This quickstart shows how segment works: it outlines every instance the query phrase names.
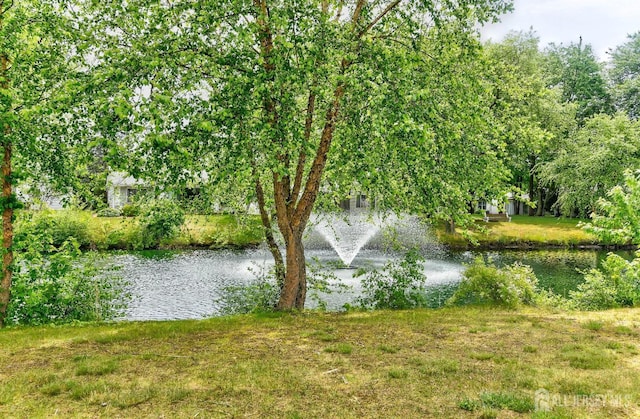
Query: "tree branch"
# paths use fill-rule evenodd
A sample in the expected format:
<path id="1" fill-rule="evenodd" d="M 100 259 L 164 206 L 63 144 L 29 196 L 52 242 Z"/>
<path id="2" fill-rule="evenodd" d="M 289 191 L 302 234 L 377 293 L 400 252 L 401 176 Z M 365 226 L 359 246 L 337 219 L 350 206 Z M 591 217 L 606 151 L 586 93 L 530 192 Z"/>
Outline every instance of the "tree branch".
<path id="1" fill-rule="evenodd" d="M 269 15 L 269 11 L 266 0 L 253 0 L 254 6 L 258 9 L 257 22 L 260 34 L 260 42 L 261 54 L 264 60 L 263 67 L 269 81 L 274 75 L 275 65 L 271 59 L 273 48 L 273 36 L 267 20 Z M 288 182 L 287 179 L 281 179 L 277 171 L 273 170 L 272 173 L 274 194 L 278 226 L 283 235 L 286 242 L 289 242 L 293 236 L 289 220 L 289 216 L 287 206 L 290 191 L 288 187 L 285 190 L 285 186 Z M 278 114 L 275 101 L 267 89 L 263 102 L 263 108 L 269 124 L 275 131 L 278 124 Z M 282 153 L 277 156 L 280 163 L 287 163 L 288 159 L 288 155 Z"/>
<path id="2" fill-rule="evenodd" d="M 318 148 L 308 176 L 305 188 L 297 207 L 292 221 L 295 227 L 299 229 L 305 225 L 308 220 L 315 202 L 326 163 L 329 149 L 332 141 L 340 106 L 340 102 L 345 92 L 345 86 L 341 84 L 334 90 L 334 98 L 325 116 L 325 123 Z"/>
<path id="3" fill-rule="evenodd" d="M 322 13 L 326 15 L 328 13 L 329 7 L 329 1 L 327 0 L 322 0 L 321 7 L 321 9 Z"/>
<path id="4" fill-rule="evenodd" d="M 316 94 L 312 92 L 308 96 L 307 113 L 305 123 L 304 139 L 299 156 L 298 161 L 293 189 L 291 195 L 291 202 L 296 203 L 300 192 L 306 159 L 306 153 L 304 149 L 310 139 L 312 128 L 314 112 L 315 112 L 315 106 Z"/>
<path id="5" fill-rule="evenodd" d="M 283 286 L 285 277 L 285 270 L 284 259 L 273 234 L 273 230 L 270 216 L 269 215 L 266 210 L 264 195 L 264 190 L 254 167 L 255 186 L 258 205 L 262 223 L 265 230 L 265 236 L 270 252 L 271 252 L 275 262 L 275 272 L 277 281 L 280 288 Z"/>
<path id="6" fill-rule="evenodd" d="M 352 16 L 352 22 L 351 20 L 352 25 L 354 31 L 355 30 L 363 9 L 366 3 L 366 0 L 358 0 L 356 7 Z"/>
<path id="7" fill-rule="evenodd" d="M 8 6 L 5 7 L 4 5 L 4 1 L 0 2 L 0 16 L 4 16 L 4 14 L 10 10 L 14 5 L 14 0 L 11 0 L 11 1 Z"/>
<path id="8" fill-rule="evenodd" d="M 336 12 L 335 18 L 334 20 L 335 22 L 339 22 L 342 14 L 342 10 L 344 6 L 344 1 L 340 1 L 340 3 Z"/>
<path id="9" fill-rule="evenodd" d="M 358 38 L 362 37 L 382 19 L 391 11 L 395 8 L 400 4 L 402 0 L 396 0 L 391 3 L 375 18 L 358 34 Z"/>

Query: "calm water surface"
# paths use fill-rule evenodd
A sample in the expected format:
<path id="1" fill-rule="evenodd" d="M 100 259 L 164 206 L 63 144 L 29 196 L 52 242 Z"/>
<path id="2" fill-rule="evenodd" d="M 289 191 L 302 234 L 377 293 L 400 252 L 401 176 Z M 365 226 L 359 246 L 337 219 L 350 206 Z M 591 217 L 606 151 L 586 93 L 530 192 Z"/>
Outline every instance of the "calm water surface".
<path id="1" fill-rule="evenodd" d="M 220 315 L 219 300 L 223 297 L 225 287 L 246 284 L 267 272 L 272 265 L 271 255 L 267 250 L 258 249 L 238 252 L 205 250 L 181 251 L 152 251 L 121 253 L 112 256 L 114 263 L 122 267 L 120 274 L 129 284 L 129 290 L 133 298 L 123 319 L 132 320 L 192 319 Z M 557 250 L 549 251 L 518 251 L 449 253 L 441 251 L 428 252 L 424 268 L 428 279 L 430 304 L 435 307 L 441 305 L 454 291 L 466 263 L 471 263 L 477 255 L 492 259 L 497 265 L 508 264 L 517 261 L 531 265 L 539 279 L 540 285 L 564 296 L 581 282 L 582 276 L 578 271 L 596 267 L 605 256 L 607 252 Z M 318 294 L 329 310 L 340 310 L 345 303 L 351 303 L 361 293 L 360 278 L 352 278 L 353 270 L 324 268 L 324 272 L 333 274 L 340 284 L 346 285 L 347 289 L 329 294 Z M 375 249 L 361 250 L 352 265 L 362 267 L 382 267 L 389 259 L 389 255 Z M 318 249 L 306 251 L 308 259 L 315 258 L 322 266 L 337 265 L 339 259 L 331 249 Z M 307 307 L 317 307 L 317 302 L 308 297 Z"/>

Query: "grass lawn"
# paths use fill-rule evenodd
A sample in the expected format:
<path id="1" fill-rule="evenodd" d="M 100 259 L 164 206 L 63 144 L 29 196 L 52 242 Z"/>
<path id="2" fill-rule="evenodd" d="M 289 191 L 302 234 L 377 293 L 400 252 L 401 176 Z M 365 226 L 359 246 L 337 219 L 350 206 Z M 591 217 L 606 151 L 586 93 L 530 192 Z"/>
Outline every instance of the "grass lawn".
<path id="1" fill-rule="evenodd" d="M 213 248 L 236 247 L 241 248 L 260 244 L 263 239 L 262 227 L 260 220 L 257 216 L 238 217 L 226 214 L 222 215 L 187 215 L 185 222 L 177 236 L 162 243 L 162 247 L 176 248 L 191 247 L 206 247 Z M 137 223 L 135 217 L 97 217 L 88 211 L 77 211 L 65 210 L 54 212 L 55 217 L 67 217 L 79 221 L 87 226 L 88 238 L 92 247 L 100 249 L 132 249 L 137 238 Z"/>
<path id="2" fill-rule="evenodd" d="M 483 308 L 453 308 L 449 309 L 339 314 L 312 313 L 255 315 L 196 321 L 152 322 L 7 329 L 0 331 L 0 381 L 0 417 L 288 417 L 375 418 L 384 417 L 524 417 L 551 418 L 595 417 L 640 417 L 640 308 L 591 313 L 555 313 L 531 309 L 512 311 Z M 535 412 L 534 397 L 540 388 L 547 392 L 551 412 Z"/>
<path id="3" fill-rule="evenodd" d="M 557 246 L 572 247 L 598 244 L 597 239 L 580 228 L 578 224 L 587 220 L 564 218 L 558 218 L 550 216 L 543 217 L 513 216 L 511 222 L 484 222 L 481 218 L 477 220 L 469 235 L 472 239 L 476 240 L 481 247 L 529 246 L 534 247 L 551 246 Z M 469 246 L 469 241 L 460 233 L 453 235 L 445 233 L 444 226 L 439 226 L 436 230 L 439 239 L 443 242 L 457 248 Z"/>

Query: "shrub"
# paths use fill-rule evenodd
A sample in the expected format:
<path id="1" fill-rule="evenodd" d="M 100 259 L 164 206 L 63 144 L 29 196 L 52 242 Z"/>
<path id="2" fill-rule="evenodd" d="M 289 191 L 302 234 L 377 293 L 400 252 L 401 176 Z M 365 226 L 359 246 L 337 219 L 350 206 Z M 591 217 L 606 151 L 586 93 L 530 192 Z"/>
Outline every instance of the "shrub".
<path id="1" fill-rule="evenodd" d="M 569 292 L 578 309 L 591 310 L 598 310 L 619 307 L 632 307 L 640 304 L 640 251 L 634 260 L 629 261 L 611 252 L 604 261 L 601 269 L 592 269 L 585 273 L 585 282 L 579 285 L 576 291 Z"/>
<path id="2" fill-rule="evenodd" d="M 591 269 L 585 273 L 585 282 L 570 294 L 577 307 L 586 310 L 596 310 L 617 307 L 637 306 L 640 302 L 640 251 L 633 261 L 628 261 L 617 255 L 610 253 L 603 263 L 602 269 Z M 607 199 L 599 199 L 598 204 L 599 213 L 592 213 L 592 223 L 583 226 L 586 230 L 594 234 L 602 241 L 608 243 L 624 244 L 629 243 L 640 244 L 640 213 L 638 209 L 640 202 L 640 171 L 627 170 L 624 174 L 624 183 L 611 189 L 607 194 Z"/>
<path id="3" fill-rule="evenodd" d="M 228 286 L 223 288 L 221 297 L 216 301 L 216 305 L 219 305 L 221 315 L 245 314 L 250 313 L 272 311 L 276 305 L 280 292 L 279 288 L 273 279 L 273 273 L 268 273 L 262 270 L 260 271 L 254 271 L 255 278 L 247 284 L 241 285 Z"/>
<path id="4" fill-rule="evenodd" d="M 134 217 L 140 215 L 141 211 L 140 206 L 139 206 L 135 204 L 127 204 L 122 207 L 121 212 L 122 216 L 129 217 Z"/>
<path id="5" fill-rule="evenodd" d="M 257 266 L 257 269 L 250 269 L 255 277 L 244 285 L 227 286 L 223 288 L 221 297 L 215 301 L 223 315 L 243 314 L 257 312 L 269 312 L 274 310 L 280 296 L 280 287 L 277 283 L 273 266 L 270 271 Z M 326 303 L 321 296 L 350 288 L 347 285 L 341 284 L 336 276 L 323 270 L 319 261 L 315 260 L 314 263 L 307 265 L 307 299 L 315 302 L 317 309 L 326 310 Z"/>
<path id="6" fill-rule="evenodd" d="M 329 268 L 316 258 L 312 258 L 307 265 L 307 300 L 313 302 L 315 309 L 327 311 L 327 301 L 323 298 L 332 294 L 338 294 L 352 289 L 352 287 L 343 283 L 339 277 L 332 270 L 335 266 Z M 346 309 L 347 307 L 342 307 Z"/>
<path id="7" fill-rule="evenodd" d="M 184 212 L 176 203 L 169 200 L 156 200 L 144 208 L 139 218 L 143 243 L 145 248 L 156 247 L 162 240 L 171 238 L 177 233 L 184 222 L 185 218 Z"/>
<path id="8" fill-rule="evenodd" d="M 58 249 L 47 244 L 48 240 L 40 240 L 45 236 L 39 235 L 15 244 L 22 249 L 16 255 L 16 265 L 12 287 L 12 298 L 9 306 L 7 319 L 9 324 L 31 324 L 64 323 L 75 321 L 109 320 L 121 315 L 126 303 L 126 296 L 123 285 L 117 278 L 100 268 L 100 261 L 98 256 L 94 254 L 82 255 L 77 242 L 73 239 L 65 241 Z"/>
<path id="9" fill-rule="evenodd" d="M 119 209 L 107 207 L 97 211 L 96 215 L 99 217 L 117 217 L 122 215 L 121 211 Z"/>
<path id="10" fill-rule="evenodd" d="M 221 314 L 225 315 L 242 314 L 270 311 L 274 309 L 279 296 L 279 289 L 274 283 L 255 280 L 245 285 L 233 286 L 224 287 L 223 292 L 223 297 L 218 302 Z"/>
<path id="11" fill-rule="evenodd" d="M 592 213 L 592 222 L 583 226 L 585 230 L 597 236 L 601 241 L 606 243 L 625 244 L 629 243 L 640 244 L 640 212 L 638 208 L 640 204 L 640 170 L 636 171 L 627 170 L 624 174 L 624 180 L 623 184 L 612 188 L 607 194 L 607 199 L 599 199 L 597 203 L 597 212 Z"/>
<path id="12" fill-rule="evenodd" d="M 49 244 L 56 247 L 60 247 L 65 242 L 71 239 L 75 240 L 81 248 L 89 246 L 90 242 L 87 223 L 73 217 L 73 215 L 65 212 L 40 211 L 36 213 L 28 213 L 17 223 L 16 230 L 16 241 L 19 242 L 29 236 L 39 236 Z"/>
<path id="13" fill-rule="evenodd" d="M 514 308 L 522 304 L 531 305 L 535 303 L 537 292 L 537 279 L 531 267 L 517 263 L 503 268 L 498 268 L 492 264 L 488 264 L 481 258 L 476 258 L 473 264 L 467 267 L 463 274 L 463 278 L 458 289 L 447 302 L 448 305 L 475 304 L 488 304 Z"/>
<path id="14" fill-rule="evenodd" d="M 427 304 L 425 283 L 427 279 L 424 273 L 423 259 L 416 250 L 410 250 L 402 260 L 389 262 L 380 270 L 366 271 L 360 270 L 353 276 L 365 276 L 362 280 L 363 295 L 356 300 L 361 307 L 368 309 L 407 309 L 421 307 L 425 307 Z"/>

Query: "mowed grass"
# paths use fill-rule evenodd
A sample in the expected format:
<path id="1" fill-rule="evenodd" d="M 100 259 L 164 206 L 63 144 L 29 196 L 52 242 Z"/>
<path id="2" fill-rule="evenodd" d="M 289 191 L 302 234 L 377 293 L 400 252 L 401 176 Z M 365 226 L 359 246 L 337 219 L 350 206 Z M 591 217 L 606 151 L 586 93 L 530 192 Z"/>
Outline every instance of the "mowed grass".
<path id="1" fill-rule="evenodd" d="M 640 309 L 615 310 L 598 313 L 557 313 L 535 310 L 506 311 L 483 308 L 451 308 L 436 310 L 335 314 L 316 313 L 255 315 L 196 321 L 150 322 L 7 329 L 0 331 L 0 417 L 275 417 L 280 418 L 479 417 L 535 417 L 539 418 L 584 417 L 640 417 Z M 535 412 L 535 392 L 541 388 L 549 392 L 551 412 Z"/>
<path id="2" fill-rule="evenodd" d="M 482 247 L 499 247 L 512 246 L 525 247 L 529 246 L 534 247 L 556 246 L 571 247 L 599 244 L 597 238 L 583 230 L 579 225 L 580 222 L 585 222 L 586 220 L 547 216 L 543 217 L 513 216 L 511 222 L 485 222 L 481 219 L 476 220 L 475 225 L 467 234 Z M 439 239 L 444 243 L 459 248 L 465 248 L 470 245 L 469 240 L 459 233 L 454 235 L 445 233 L 444 226 L 439 226 L 436 230 Z"/>

